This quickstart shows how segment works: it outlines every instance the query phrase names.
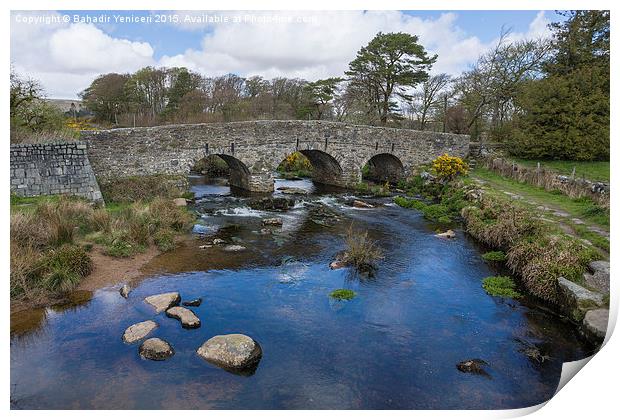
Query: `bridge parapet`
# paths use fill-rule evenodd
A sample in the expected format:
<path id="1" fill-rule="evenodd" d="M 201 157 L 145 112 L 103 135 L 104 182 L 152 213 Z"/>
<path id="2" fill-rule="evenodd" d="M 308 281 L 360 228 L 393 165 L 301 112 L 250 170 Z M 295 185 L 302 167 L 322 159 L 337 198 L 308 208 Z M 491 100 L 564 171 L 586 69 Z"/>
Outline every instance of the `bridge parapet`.
<path id="1" fill-rule="evenodd" d="M 231 185 L 255 191 L 271 191 L 273 187 L 273 173 L 284 158 L 295 151 L 300 151 L 309 158 L 315 168 L 315 180 L 327 184 L 343 186 L 351 186 L 361 181 L 361 168 L 377 155 L 390 155 L 402 164 L 403 174 L 408 174 L 413 167 L 429 162 L 437 156 L 446 153 L 464 158 L 469 152 L 469 136 L 402 129 L 353 125 L 344 123 L 323 121 L 297 121 L 258 121 L 206 124 L 195 124 L 132 128 L 82 132 L 82 139 L 89 144 L 88 154 L 96 175 L 102 179 L 118 177 L 162 174 L 177 175 L 187 174 L 197 161 L 209 155 L 215 154 L 223 157 L 232 169 Z"/>

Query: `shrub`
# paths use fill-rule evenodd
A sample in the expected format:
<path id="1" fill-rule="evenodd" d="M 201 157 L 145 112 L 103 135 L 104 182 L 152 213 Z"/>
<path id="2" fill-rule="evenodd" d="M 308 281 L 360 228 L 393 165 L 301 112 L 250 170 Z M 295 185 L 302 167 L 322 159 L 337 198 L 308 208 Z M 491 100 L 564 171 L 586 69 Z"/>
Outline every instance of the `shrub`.
<path id="1" fill-rule="evenodd" d="M 506 260 L 506 254 L 502 251 L 491 251 L 482 255 L 482 257 L 485 261 L 494 262 L 502 262 Z"/>
<path id="2" fill-rule="evenodd" d="M 10 294 L 11 298 L 23 296 L 31 298 L 37 287 L 38 277 L 37 268 L 39 259 L 41 258 L 41 254 L 39 250 L 30 245 L 23 246 L 12 243 L 10 249 Z"/>
<path id="3" fill-rule="evenodd" d="M 153 238 L 154 242 L 160 251 L 165 252 L 173 249 L 176 247 L 175 238 L 175 232 L 170 229 L 162 229 L 155 233 Z"/>
<path id="4" fill-rule="evenodd" d="M 543 234 L 544 226 L 525 208 L 509 201 L 485 195 L 480 201 L 480 207 L 467 207 L 463 209 L 462 214 L 466 222 L 467 230 L 470 234 L 487 245 L 505 250 L 525 237 Z"/>
<path id="5" fill-rule="evenodd" d="M 436 176 L 442 180 L 450 181 L 453 180 L 459 176 L 467 174 L 468 170 L 468 165 L 460 158 L 451 156 L 444 154 L 433 160 L 432 165 L 432 169 Z"/>
<path id="6" fill-rule="evenodd" d="M 355 232 L 352 227 L 350 227 L 345 240 L 347 248 L 344 259 L 345 263 L 352 265 L 359 270 L 370 270 L 376 268 L 376 261 L 383 258 L 383 254 L 380 248 L 368 236 L 368 232 Z"/>
<path id="7" fill-rule="evenodd" d="M 122 177 L 113 179 L 101 180 L 100 186 L 105 202 L 125 202 L 148 201 L 157 198 L 173 198 L 180 197 L 185 191 L 187 186 L 186 181 L 183 177 L 166 175 L 149 175 L 151 176 L 128 177 Z"/>
<path id="8" fill-rule="evenodd" d="M 349 300 L 353 299 L 356 295 L 356 294 L 353 290 L 347 289 L 336 289 L 330 293 L 330 297 L 335 299 L 338 300 Z"/>
<path id="9" fill-rule="evenodd" d="M 598 257 L 596 252 L 586 247 L 579 240 L 563 235 L 547 235 L 533 238 L 526 238 L 513 246 L 507 253 L 507 265 L 513 272 L 520 273 L 522 281 L 527 289 L 536 296 L 552 303 L 560 303 L 561 299 L 556 280 L 561 276 L 573 281 L 579 282 L 582 273 L 586 270 L 588 263 Z"/>
<path id="10" fill-rule="evenodd" d="M 172 201 L 161 198 L 157 198 L 150 203 L 148 207 L 149 214 L 156 228 L 170 228 L 176 231 L 182 231 L 189 228 L 193 220 L 193 218 L 189 212 L 183 207 L 176 206 Z"/>
<path id="11" fill-rule="evenodd" d="M 508 277 L 502 276 L 496 277 L 488 277 L 484 279 L 482 285 L 488 295 L 495 296 L 511 298 L 519 298 L 523 296 L 515 290 L 515 284 L 513 280 Z"/>
<path id="12" fill-rule="evenodd" d="M 84 249 L 75 245 L 64 245 L 59 248 L 52 250 L 41 259 L 40 269 L 43 273 L 41 276 L 42 286 L 50 292 L 59 293 L 65 293 L 74 289 L 82 278 L 88 275 L 92 270 L 92 261 Z"/>

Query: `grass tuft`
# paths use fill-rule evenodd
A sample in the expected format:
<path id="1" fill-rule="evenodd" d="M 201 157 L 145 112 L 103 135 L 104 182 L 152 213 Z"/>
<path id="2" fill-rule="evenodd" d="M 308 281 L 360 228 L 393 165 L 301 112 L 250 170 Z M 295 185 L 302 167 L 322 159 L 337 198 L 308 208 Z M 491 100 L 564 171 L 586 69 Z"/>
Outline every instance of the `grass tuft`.
<path id="1" fill-rule="evenodd" d="M 499 276 L 497 277 L 488 277 L 484 279 L 482 286 L 489 295 L 494 296 L 512 298 L 519 298 L 523 296 L 515 290 L 515 284 L 513 280 L 508 277 L 504 276 Z"/>
<path id="2" fill-rule="evenodd" d="M 336 289 L 330 293 L 330 297 L 335 299 L 338 300 L 349 300 L 353 299 L 356 295 L 356 294 L 353 290 L 347 289 Z"/>

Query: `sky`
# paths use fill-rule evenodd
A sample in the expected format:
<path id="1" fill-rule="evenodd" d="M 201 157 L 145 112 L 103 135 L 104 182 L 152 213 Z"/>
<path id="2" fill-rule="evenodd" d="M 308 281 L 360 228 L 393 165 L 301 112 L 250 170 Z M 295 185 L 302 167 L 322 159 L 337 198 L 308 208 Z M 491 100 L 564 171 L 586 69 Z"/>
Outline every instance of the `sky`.
<path id="1" fill-rule="evenodd" d="M 281 77 L 298 77 L 311 80 L 342 75 L 359 49 L 366 44 L 379 32 L 406 32 L 419 37 L 419 41 L 430 54 L 438 54 L 438 59 L 430 72 L 456 75 L 465 70 L 483 53 L 496 44 L 502 28 L 510 30 L 510 40 L 550 37 L 548 24 L 561 18 L 553 11 L 288 11 L 275 12 L 213 11 L 12 11 L 11 16 L 11 61 L 13 69 L 22 76 L 39 80 L 49 98 L 75 99 L 98 75 L 112 72 L 125 73 L 147 66 L 166 67 L 183 66 L 208 76 L 217 76 L 232 72 L 241 76 L 261 75 L 266 78 Z"/>

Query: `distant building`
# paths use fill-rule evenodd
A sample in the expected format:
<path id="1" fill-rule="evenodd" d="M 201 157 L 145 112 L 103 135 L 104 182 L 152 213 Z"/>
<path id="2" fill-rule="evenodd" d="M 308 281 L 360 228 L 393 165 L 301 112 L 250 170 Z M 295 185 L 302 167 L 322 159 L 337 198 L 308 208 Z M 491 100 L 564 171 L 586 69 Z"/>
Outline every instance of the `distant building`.
<path id="1" fill-rule="evenodd" d="M 82 101 L 78 100 L 64 99 L 46 99 L 45 101 L 61 110 L 65 115 L 73 117 L 79 117 L 92 116 L 93 114 L 83 105 Z"/>

